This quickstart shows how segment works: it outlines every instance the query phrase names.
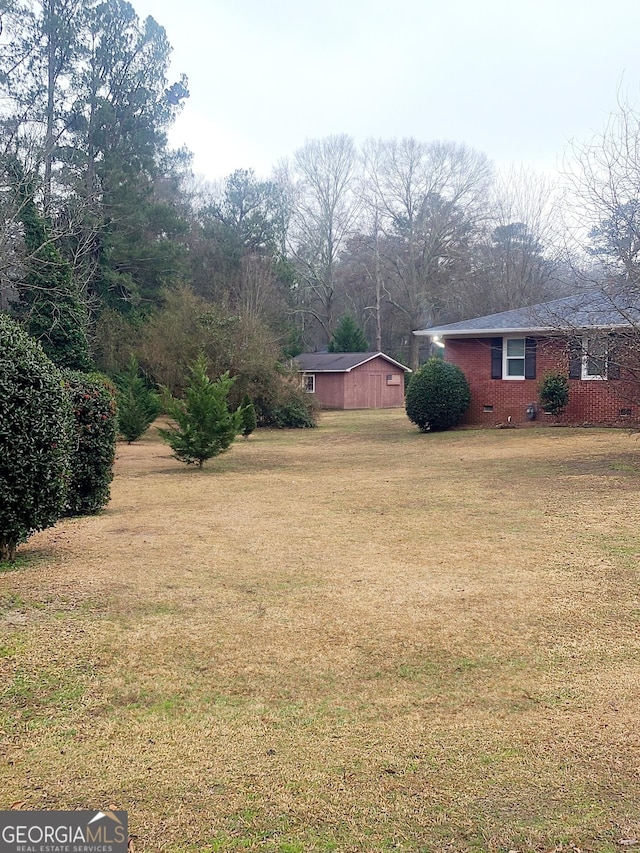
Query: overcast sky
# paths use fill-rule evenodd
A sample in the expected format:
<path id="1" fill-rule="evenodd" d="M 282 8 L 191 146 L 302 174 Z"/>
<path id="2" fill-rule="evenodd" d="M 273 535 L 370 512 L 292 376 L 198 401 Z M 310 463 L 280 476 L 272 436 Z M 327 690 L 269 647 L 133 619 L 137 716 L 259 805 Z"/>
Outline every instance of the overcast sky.
<path id="1" fill-rule="evenodd" d="M 604 125 L 620 94 L 635 105 L 640 101 L 640 0 L 329 0 L 131 0 L 141 18 L 151 13 L 165 28 L 173 49 L 172 80 L 184 72 L 189 78 L 191 95 L 170 137 L 174 146 L 185 144 L 195 153 L 194 169 L 211 180 L 241 168 L 252 168 L 265 178 L 279 158 L 289 156 L 308 139 L 346 132 L 357 140 L 412 136 L 423 141 L 446 139 L 480 149 L 499 165 L 512 163 L 551 171 L 559 164 L 570 139 L 588 139 Z"/>

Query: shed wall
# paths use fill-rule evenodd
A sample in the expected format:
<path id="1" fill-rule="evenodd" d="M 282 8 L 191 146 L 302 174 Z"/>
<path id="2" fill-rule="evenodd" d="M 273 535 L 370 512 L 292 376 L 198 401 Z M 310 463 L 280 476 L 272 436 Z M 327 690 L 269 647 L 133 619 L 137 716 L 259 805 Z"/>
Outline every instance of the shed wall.
<path id="1" fill-rule="evenodd" d="M 381 357 L 377 357 L 345 374 L 344 395 L 344 409 L 400 407 L 404 405 L 404 372 Z M 388 384 L 387 377 L 394 377 L 400 384 Z"/>
<path id="2" fill-rule="evenodd" d="M 339 373 L 315 373 L 315 396 L 324 408 L 339 409 L 355 409 L 400 407 L 404 405 L 404 372 L 380 356 L 355 368 L 349 372 Z"/>
<path id="3" fill-rule="evenodd" d="M 341 373 L 315 373 L 315 396 L 324 408 L 339 409 L 344 409 L 344 399 L 345 395 L 344 384 L 345 378 L 349 374 Z"/>

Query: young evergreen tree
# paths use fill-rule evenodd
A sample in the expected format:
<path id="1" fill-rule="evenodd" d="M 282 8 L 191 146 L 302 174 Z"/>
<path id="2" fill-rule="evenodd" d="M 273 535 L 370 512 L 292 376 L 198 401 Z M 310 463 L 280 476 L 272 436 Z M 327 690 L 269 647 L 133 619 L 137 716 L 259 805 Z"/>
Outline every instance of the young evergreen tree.
<path id="1" fill-rule="evenodd" d="M 358 326 L 353 318 L 350 314 L 346 313 L 342 317 L 333 335 L 332 340 L 329 346 L 329 352 L 335 353 L 356 352 L 368 352 L 369 345 L 363 330 Z"/>
<path id="2" fill-rule="evenodd" d="M 207 359 L 202 353 L 190 369 L 190 378 L 183 400 L 176 399 L 167 392 L 165 396 L 165 409 L 175 424 L 159 431 L 161 438 L 172 447 L 174 457 L 188 464 L 197 464 L 200 469 L 205 461 L 229 449 L 241 428 L 242 410 L 229 411 L 228 396 L 234 381 L 227 372 L 212 382 L 207 373 Z"/>
<path id="3" fill-rule="evenodd" d="M 255 408 L 251 398 L 247 395 L 245 395 L 242 402 L 241 410 L 242 414 L 241 425 L 241 431 L 244 438 L 247 439 L 257 427 L 257 417 Z"/>
<path id="4" fill-rule="evenodd" d="M 118 431 L 126 440 L 130 444 L 142 436 L 158 416 L 161 408 L 159 395 L 151 389 L 141 374 L 136 358 L 132 355 L 126 369 L 116 377 L 118 413 Z"/>

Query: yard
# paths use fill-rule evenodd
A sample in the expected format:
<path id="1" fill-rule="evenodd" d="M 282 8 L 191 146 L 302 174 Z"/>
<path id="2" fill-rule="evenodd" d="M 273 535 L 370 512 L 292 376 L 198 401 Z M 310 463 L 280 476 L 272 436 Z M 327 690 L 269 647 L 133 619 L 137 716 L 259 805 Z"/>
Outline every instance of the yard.
<path id="1" fill-rule="evenodd" d="M 256 433 L 198 472 L 174 461 L 152 432 L 139 444 L 119 446 L 112 502 L 98 517 L 66 521 L 23 545 L 16 568 L 0 573 L 0 663 L 2 667 L 0 808 L 62 809 L 116 806 L 128 810 L 135 851 L 373 851 L 617 851 L 640 846 L 640 445 L 623 431 L 557 429 L 464 431 L 422 436 L 398 409 L 325 414 L 317 431 Z"/>

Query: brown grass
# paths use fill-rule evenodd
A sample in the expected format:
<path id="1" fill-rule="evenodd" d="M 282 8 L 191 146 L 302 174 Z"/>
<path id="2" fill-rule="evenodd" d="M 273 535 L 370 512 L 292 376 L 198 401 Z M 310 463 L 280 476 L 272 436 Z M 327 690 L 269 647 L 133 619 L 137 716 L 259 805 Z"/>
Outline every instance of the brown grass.
<path id="1" fill-rule="evenodd" d="M 112 804 L 127 809 L 137 851 L 473 851 L 622 850 L 640 836 L 639 446 L 623 432 L 554 429 L 419 434 L 399 411 L 324 414 L 318 431 L 257 433 L 199 471 L 174 461 L 152 432 L 139 444 L 119 446 L 112 502 L 98 517 L 66 521 L 23 545 L 17 567 L 0 574 L 0 661 L 2 669 L 0 808 L 93 808 Z"/>

